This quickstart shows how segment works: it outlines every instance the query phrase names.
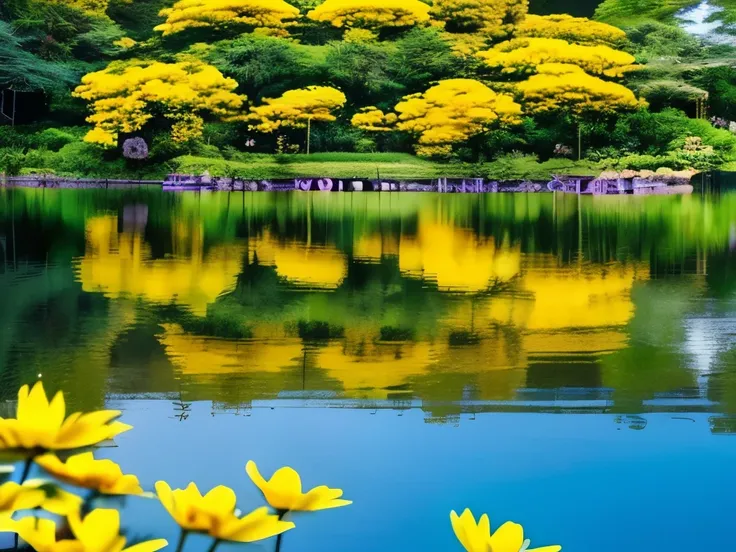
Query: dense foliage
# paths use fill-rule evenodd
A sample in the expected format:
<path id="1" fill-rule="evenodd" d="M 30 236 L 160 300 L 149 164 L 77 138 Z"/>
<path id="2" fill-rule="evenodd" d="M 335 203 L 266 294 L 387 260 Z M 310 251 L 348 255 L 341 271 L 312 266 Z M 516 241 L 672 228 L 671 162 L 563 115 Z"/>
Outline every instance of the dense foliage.
<path id="1" fill-rule="evenodd" d="M 0 172 L 36 171 L 89 174 L 124 173 L 133 169 L 156 174 L 186 165 L 190 159 L 211 159 L 232 169 L 249 155 L 304 152 L 310 139 L 313 150 L 339 152 L 412 152 L 444 162 L 476 163 L 506 158 L 540 160 L 565 156 L 613 166 L 630 157 L 634 165 L 686 167 L 685 140 L 697 136 L 707 150 L 696 150 L 697 166 L 713 166 L 731 161 L 736 139 L 727 129 L 736 130 L 736 74 L 727 61 L 733 47 L 706 43 L 676 26 L 674 14 L 690 2 L 606 0 L 598 7 L 597 20 L 565 14 L 537 15 L 525 0 L 143 0 L 6 0 L 0 7 L 0 123 L 13 123 L 15 128 L 0 128 Z M 145 140 L 149 155 L 133 164 L 122 144 L 133 137 Z M 659 129 L 657 139 L 650 136 L 649 124 Z M 653 157 L 645 162 L 631 155 Z"/>

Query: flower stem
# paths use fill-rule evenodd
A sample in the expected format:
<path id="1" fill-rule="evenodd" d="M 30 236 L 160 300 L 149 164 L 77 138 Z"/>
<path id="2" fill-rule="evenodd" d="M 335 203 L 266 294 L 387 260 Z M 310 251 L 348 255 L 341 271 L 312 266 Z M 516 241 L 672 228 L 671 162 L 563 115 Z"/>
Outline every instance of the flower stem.
<path id="1" fill-rule="evenodd" d="M 275 552 L 280 552 L 282 543 L 283 533 L 281 533 L 277 536 Z M 288 510 L 279 510 L 278 513 L 278 520 L 282 520 L 288 512 Z"/>
<path id="2" fill-rule="evenodd" d="M 181 529 L 180 537 L 176 551 L 177 552 L 182 552 L 184 547 L 184 544 L 188 535 L 188 531 L 184 530 L 186 529 Z"/>
<path id="3" fill-rule="evenodd" d="M 208 552 L 214 552 L 221 542 L 219 539 L 215 539 L 212 545 L 209 549 Z"/>
<path id="4" fill-rule="evenodd" d="M 25 461 L 23 470 L 19 483 L 23 484 L 27 478 L 30 472 L 31 468 L 33 464 L 34 458 L 33 456 L 29 456 Z"/>

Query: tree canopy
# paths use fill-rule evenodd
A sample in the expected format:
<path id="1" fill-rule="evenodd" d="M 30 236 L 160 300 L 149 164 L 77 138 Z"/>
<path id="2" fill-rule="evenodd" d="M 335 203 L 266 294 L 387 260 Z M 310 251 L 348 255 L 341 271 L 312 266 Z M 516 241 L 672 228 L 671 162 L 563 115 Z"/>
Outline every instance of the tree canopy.
<path id="1" fill-rule="evenodd" d="M 155 30 L 161 32 L 164 36 L 174 34 L 189 29 L 213 27 L 218 28 L 237 26 L 249 28 L 260 28 L 283 29 L 289 20 L 296 19 L 299 15 L 299 10 L 283 0 L 179 0 L 171 8 L 162 9 L 159 15 L 166 18 L 165 22 L 155 27 Z"/>
<path id="2" fill-rule="evenodd" d="M 353 27 L 373 29 L 378 29 L 386 27 L 404 27 L 428 22 L 430 18 L 429 14 L 430 6 L 419 0 L 326 0 L 308 13 L 308 18 L 321 22 L 326 22 L 336 27 Z"/>
<path id="3" fill-rule="evenodd" d="M 233 93 L 238 82 L 223 76 L 215 67 L 201 62 L 166 63 L 152 61 L 132 60 L 127 62 L 113 62 L 106 69 L 86 75 L 73 94 L 90 102 L 93 113 L 87 120 L 95 125 L 84 140 L 109 146 L 116 144 L 119 133 L 132 133 L 138 131 L 155 116 L 157 109 L 173 122 L 172 135 L 175 141 L 184 142 L 201 136 L 203 122 L 198 113 L 207 112 L 222 118 L 236 118 L 246 98 Z"/>
<path id="4" fill-rule="evenodd" d="M 281 97 L 272 99 L 265 99 L 263 105 L 251 107 L 248 119 L 251 123 L 253 128 L 266 133 L 274 132 L 283 126 L 295 128 L 305 128 L 309 121 L 316 122 L 330 122 L 336 119 L 334 112 L 344 106 L 346 102 L 346 96 L 338 90 L 331 87 L 311 86 L 307 88 L 286 91 Z"/>

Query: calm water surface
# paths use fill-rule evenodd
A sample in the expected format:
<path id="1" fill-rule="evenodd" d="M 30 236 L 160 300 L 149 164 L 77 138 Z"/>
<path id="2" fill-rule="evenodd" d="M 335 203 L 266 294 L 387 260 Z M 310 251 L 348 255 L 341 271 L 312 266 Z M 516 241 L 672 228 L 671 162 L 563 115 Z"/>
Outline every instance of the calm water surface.
<path id="1" fill-rule="evenodd" d="M 143 188 L 128 190 L 0 190 L 0 401 L 12 400 L 18 387 L 42 375 L 48 389 L 65 389 L 73 409 L 120 408 L 135 430 L 116 439 L 116 447 L 101 450 L 151 487 L 160 478 L 180 487 L 194 479 L 204 489 L 224 482 L 237 490 L 243 510 L 261 504 L 243 469 L 254 458 L 266 473 L 286 463 L 300 470 L 308 486 L 324 483 L 344 488 L 354 506 L 295 520 L 299 528 L 286 536 L 282 550 L 337 552 L 459 550 L 447 520 L 450 508 L 488 512 L 494 525 L 510 519 L 524 524 L 533 545 L 561 543 L 568 552 L 688 552 L 729 548 L 736 478 L 736 323 L 736 194 L 683 197 L 579 197 L 544 195 L 443 196 L 430 194 L 172 194 Z M 154 501 L 129 501 L 123 517 L 137 534 L 176 538 L 176 528 Z M 187 550 L 205 550 L 208 543 L 193 538 Z M 273 541 L 249 549 L 272 551 Z"/>

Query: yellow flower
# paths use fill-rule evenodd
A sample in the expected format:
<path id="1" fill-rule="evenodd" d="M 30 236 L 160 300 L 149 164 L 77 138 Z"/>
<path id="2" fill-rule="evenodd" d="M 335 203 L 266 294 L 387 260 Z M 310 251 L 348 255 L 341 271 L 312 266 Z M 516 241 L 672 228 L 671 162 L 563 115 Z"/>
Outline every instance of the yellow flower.
<path id="1" fill-rule="evenodd" d="M 482 515 L 477 523 L 470 509 L 466 509 L 459 517 L 455 511 L 451 511 L 450 518 L 456 536 L 467 552 L 559 552 L 562 548 L 556 545 L 533 549 L 529 549 L 530 541 L 524 539 L 522 526 L 512 522 L 507 522 L 500 526 L 498 530 L 491 535 L 489 518 L 486 514 Z"/>
<path id="2" fill-rule="evenodd" d="M 166 510 L 183 530 L 205 533 L 218 540 L 241 542 L 252 542 L 272 537 L 294 528 L 294 523 L 282 521 L 275 515 L 269 513 L 266 507 L 260 508 L 241 518 L 236 515 L 236 496 L 232 489 L 222 486 L 216 487 L 203 496 L 193 482 L 185 489 L 172 490 L 166 482 L 160 481 L 155 484 L 158 497 Z"/>
<path id="3" fill-rule="evenodd" d="M 14 482 L 8 482 L 0 486 L 0 518 L 7 518 L 15 512 L 21 510 L 27 510 L 41 508 L 55 514 L 65 516 L 79 511 L 82 504 L 81 498 L 45 481 L 33 480 L 20 485 Z"/>
<path id="4" fill-rule="evenodd" d="M 302 493 L 302 486 L 299 474 L 290 467 L 283 467 L 276 471 L 268 482 L 261 475 L 254 461 L 249 461 L 246 466 L 246 472 L 263 494 L 266 500 L 272 507 L 281 512 L 290 511 L 314 511 L 345 506 L 353 503 L 351 501 L 340 499 L 343 493 L 342 489 L 332 489 L 325 486 L 315 487 L 306 493 Z"/>
<path id="5" fill-rule="evenodd" d="M 529 548 L 530 544 L 530 539 L 524 539 L 522 526 L 512 522 L 506 522 L 497 529 L 489 539 L 491 552 L 518 552 L 522 551 L 529 552 L 558 552 L 563 548 L 558 545 L 547 546 L 533 549 Z"/>
<path id="6" fill-rule="evenodd" d="M 29 480 L 23 483 L 24 488 L 40 490 L 44 493 L 44 498 L 39 507 L 47 511 L 60 516 L 66 516 L 80 511 L 83 502 L 82 498 L 61 488 L 57 485 L 51 482 L 42 480 Z"/>
<path id="7" fill-rule="evenodd" d="M 43 502 L 46 496 L 43 490 L 33 487 L 23 486 L 13 482 L 7 482 L 0 486 L 0 515 L 14 512 L 18 510 L 32 509 L 40 506 Z"/>
<path id="8" fill-rule="evenodd" d="M 0 452 L 14 452 L 34 456 L 44 451 L 72 449 L 95 445 L 133 428 L 129 425 L 112 421 L 121 415 L 120 411 L 98 411 L 86 414 L 75 413 L 65 418 L 65 401 L 60 391 L 49 403 L 41 381 L 29 391 L 29 386 L 23 386 L 18 393 L 17 415 L 15 419 L 0 419 Z"/>
<path id="9" fill-rule="evenodd" d="M 44 455 L 36 459 L 36 463 L 51 475 L 63 482 L 76 486 L 97 491 L 104 494 L 117 495 L 139 495 L 144 494 L 138 479 L 135 475 L 124 475 L 119 465 L 110 460 L 96 460 L 92 452 L 71 456 L 64 464 L 55 454 Z"/>
<path id="10" fill-rule="evenodd" d="M 459 517 L 453 509 L 450 514 L 451 523 L 455 534 L 458 539 L 467 552 L 495 552 L 490 545 L 490 522 L 487 514 L 483 514 L 477 523 L 470 509 L 466 509 Z M 521 546 L 514 551 L 518 552 Z"/>
<path id="11" fill-rule="evenodd" d="M 18 521 L 6 521 L 1 527 L 9 527 L 38 552 L 154 552 L 167 546 L 167 541 L 163 539 L 148 541 L 124 549 L 127 539 L 119 534 L 120 526 L 120 520 L 119 513 L 115 510 L 105 510 L 99 509 L 92 512 L 82 520 L 78 513 L 71 514 L 68 519 L 75 540 L 56 541 L 56 523 L 51 520 L 26 517 Z"/>

